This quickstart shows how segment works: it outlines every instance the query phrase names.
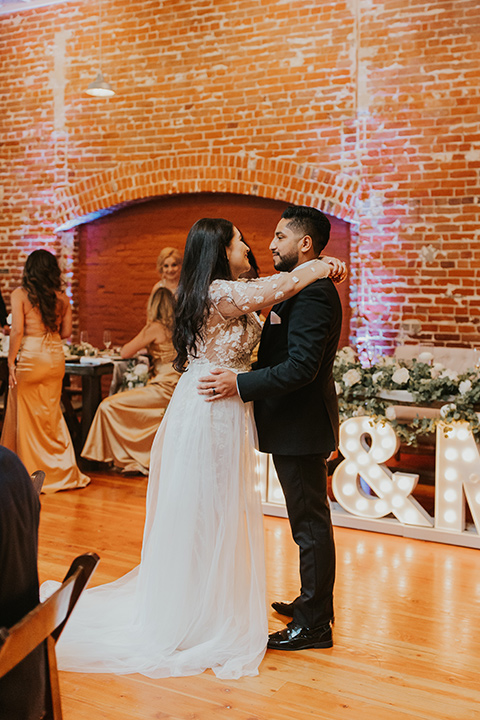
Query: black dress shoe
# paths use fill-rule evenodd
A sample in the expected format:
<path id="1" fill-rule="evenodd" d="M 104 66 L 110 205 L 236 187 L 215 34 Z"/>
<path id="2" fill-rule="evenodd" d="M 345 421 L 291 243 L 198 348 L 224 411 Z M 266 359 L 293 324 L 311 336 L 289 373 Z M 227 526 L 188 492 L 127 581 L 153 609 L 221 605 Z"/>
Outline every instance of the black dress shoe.
<path id="1" fill-rule="evenodd" d="M 278 613 L 288 617 L 293 617 L 294 611 L 293 612 L 294 603 L 278 602 L 272 602 L 271 607 Z"/>
<path id="2" fill-rule="evenodd" d="M 294 622 L 290 622 L 284 629 L 269 635 L 267 647 L 271 649 L 284 650 L 288 651 L 295 650 L 303 650 L 313 648 L 329 648 L 333 646 L 332 633 L 330 623 L 312 629 L 304 628 Z"/>
<path id="3" fill-rule="evenodd" d="M 293 618 L 294 614 L 294 602 L 289 603 L 283 602 L 274 602 L 270 605 L 276 612 L 285 616 Z M 335 621 L 334 615 L 329 622 L 333 625 Z"/>

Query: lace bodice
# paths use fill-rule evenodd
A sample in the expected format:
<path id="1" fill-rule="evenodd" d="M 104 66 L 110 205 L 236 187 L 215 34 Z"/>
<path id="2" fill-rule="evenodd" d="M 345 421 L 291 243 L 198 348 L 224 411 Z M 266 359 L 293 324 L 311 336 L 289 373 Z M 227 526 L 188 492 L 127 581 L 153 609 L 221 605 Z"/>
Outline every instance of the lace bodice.
<path id="1" fill-rule="evenodd" d="M 233 285 L 243 285 L 247 283 L 222 280 L 218 280 L 211 284 L 209 296 L 213 304 L 210 310 L 207 320 L 204 335 L 204 341 L 198 349 L 196 358 L 189 357 L 189 366 L 205 362 L 215 365 L 248 372 L 251 364 L 250 359 L 253 350 L 259 341 L 262 327 L 261 323 L 255 312 L 245 312 L 232 317 L 225 306 L 224 300 L 228 297 L 233 298 L 236 294 Z M 220 307 L 228 311 L 226 316 L 220 311 Z"/>
<path id="2" fill-rule="evenodd" d="M 261 330 L 261 323 L 255 311 L 259 310 L 292 297 L 300 289 L 312 281 L 312 272 L 318 278 L 328 275 L 329 270 L 325 263 L 315 261 L 310 267 L 296 270 L 290 273 L 278 273 L 268 277 L 245 281 L 216 280 L 210 285 L 209 296 L 212 303 L 204 331 L 204 340 L 197 349 L 197 358 L 189 357 L 189 366 L 208 363 L 241 371 L 249 370 L 251 353 L 259 341 Z"/>

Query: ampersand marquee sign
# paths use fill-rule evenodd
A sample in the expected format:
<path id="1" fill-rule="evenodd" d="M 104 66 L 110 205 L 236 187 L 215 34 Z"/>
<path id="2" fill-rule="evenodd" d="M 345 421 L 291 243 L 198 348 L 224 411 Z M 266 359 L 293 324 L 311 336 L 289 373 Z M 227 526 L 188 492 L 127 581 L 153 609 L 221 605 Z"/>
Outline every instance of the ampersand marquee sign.
<path id="1" fill-rule="evenodd" d="M 420 476 L 406 473 L 392 473 L 384 464 L 398 451 L 399 441 L 394 430 L 388 423 L 376 423 L 364 417 L 349 419 L 342 423 L 340 431 L 340 451 L 345 458 L 335 470 L 332 479 L 332 490 L 340 506 L 351 515 L 363 519 L 379 519 L 393 516 L 401 526 L 411 528 L 409 532 L 371 526 L 370 529 L 415 537 L 480 548 L 480 455 L 474 439 L 466 423 L 456 423 L 452 426 L 442 425 L 437 426 L 435 481 L 435 518 L 431 517 L 411 495 Z M 467 529 L 465 521 L 465 505 L 467 501 L 475 526 Z"/>
<path id="2" fill-rule="evenodd" d="M 334 525 L 362 529 L 476 548 L 480 548 L 480 452 L 466 422 L 437 426 L 435 477 L 435 517 L 431 516 L 412 495 L 419 478 L 417 474 L 391 471 L 386 464 L 398 450 L 400 443 L 392 426 L 387 423 L 376 423 L 367 417 L 354 417 L 343 422 L 340 429 L 340 450 L 344 458 L 334 471 L 332 478 L 332 489 L 337 502 L 332 504 L 332 516 Z M 270 458 L 260 461 L 258 472 L 264 479 L 265 512 L 285 516 L 283 496 Z M 466 525 L 465 512 L 467 502 L 474 524 Z"/>
<path id="3" fill-rule="evenodd" d="M 406 473 L 393 473 L 383 464 L 398 451 L 399 441 L 392 427 L 387 424 L 375 424 L 366 418 L 351 418 L 343 423 L 340 429 L 340 449 L 345 459 L 335 470 L 332 480 L 332 490 L 340 505 L 351 514 L 367 518 L 380 518 L 392 514 L 403 524 L 431 527 L 434 523 L 428 514 L 415 499 L 410 496 L 418 481 L 419 476 Z M 375 494 L 371 496 L 364 491 L 357 479 L 362 479 Z M 371 446 L 366 441 L 370 438 Z"/>

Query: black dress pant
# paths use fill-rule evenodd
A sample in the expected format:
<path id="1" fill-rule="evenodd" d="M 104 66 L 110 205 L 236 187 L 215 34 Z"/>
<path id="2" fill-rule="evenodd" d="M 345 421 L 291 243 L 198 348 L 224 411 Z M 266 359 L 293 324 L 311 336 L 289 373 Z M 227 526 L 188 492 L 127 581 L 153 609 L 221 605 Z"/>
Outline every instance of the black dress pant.
<path id="1" fill-rule="evenodd" d="M 285 496 L 288 515 L 294 540 L 299 547 L 301 587 L 300 595 L 295 599 L 293 620 L 303 627 L 314 628 L 333 619 L 333 589 L 335 577 L 335 550 L 330 510 L 327 494 L 327 473 L 326 458 L 322 455 L 292 456 L 273 454 L 273 461 Z"/>

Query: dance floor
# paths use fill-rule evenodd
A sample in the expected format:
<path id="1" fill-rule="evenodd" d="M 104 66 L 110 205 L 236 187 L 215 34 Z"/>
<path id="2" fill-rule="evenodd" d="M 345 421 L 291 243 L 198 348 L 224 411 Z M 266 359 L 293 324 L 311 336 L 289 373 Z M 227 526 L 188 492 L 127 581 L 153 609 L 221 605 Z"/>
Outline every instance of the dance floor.
<path id="1" fill-rule="evenodd" d="M 480 596 L 479 551 L 347 529 L 335 529 L 337 551 L 336 615 L 333 649 L 296 652 L 267 651 L 258 677 L 229 681 L 218 680 L 211 671 L 193 677 L 153 680 L 139 675 L 121 676 L 60 673 L 64 720 L 227 720 L 472 720 L 480 718 L 480 644 L 479 621 Z M 116 578 L 137 564 L 141 548 L 146 480 L 138 477 L 126 478 L 113 473 L 91 473 L 92 483 L 87 488 L 42 497 L 39 559 L 40 579 L 61 579 L 74 556 L 90 549 L 102 558 L 91 583 L 96 585 Z M 268 602 L 293 598 L 298 587 L 297 554 L 286 519 L 265 517 L 268 586 Z M 283 619 L 270 610 L 269 623 L 271 631 L 282 627 Z"/>

